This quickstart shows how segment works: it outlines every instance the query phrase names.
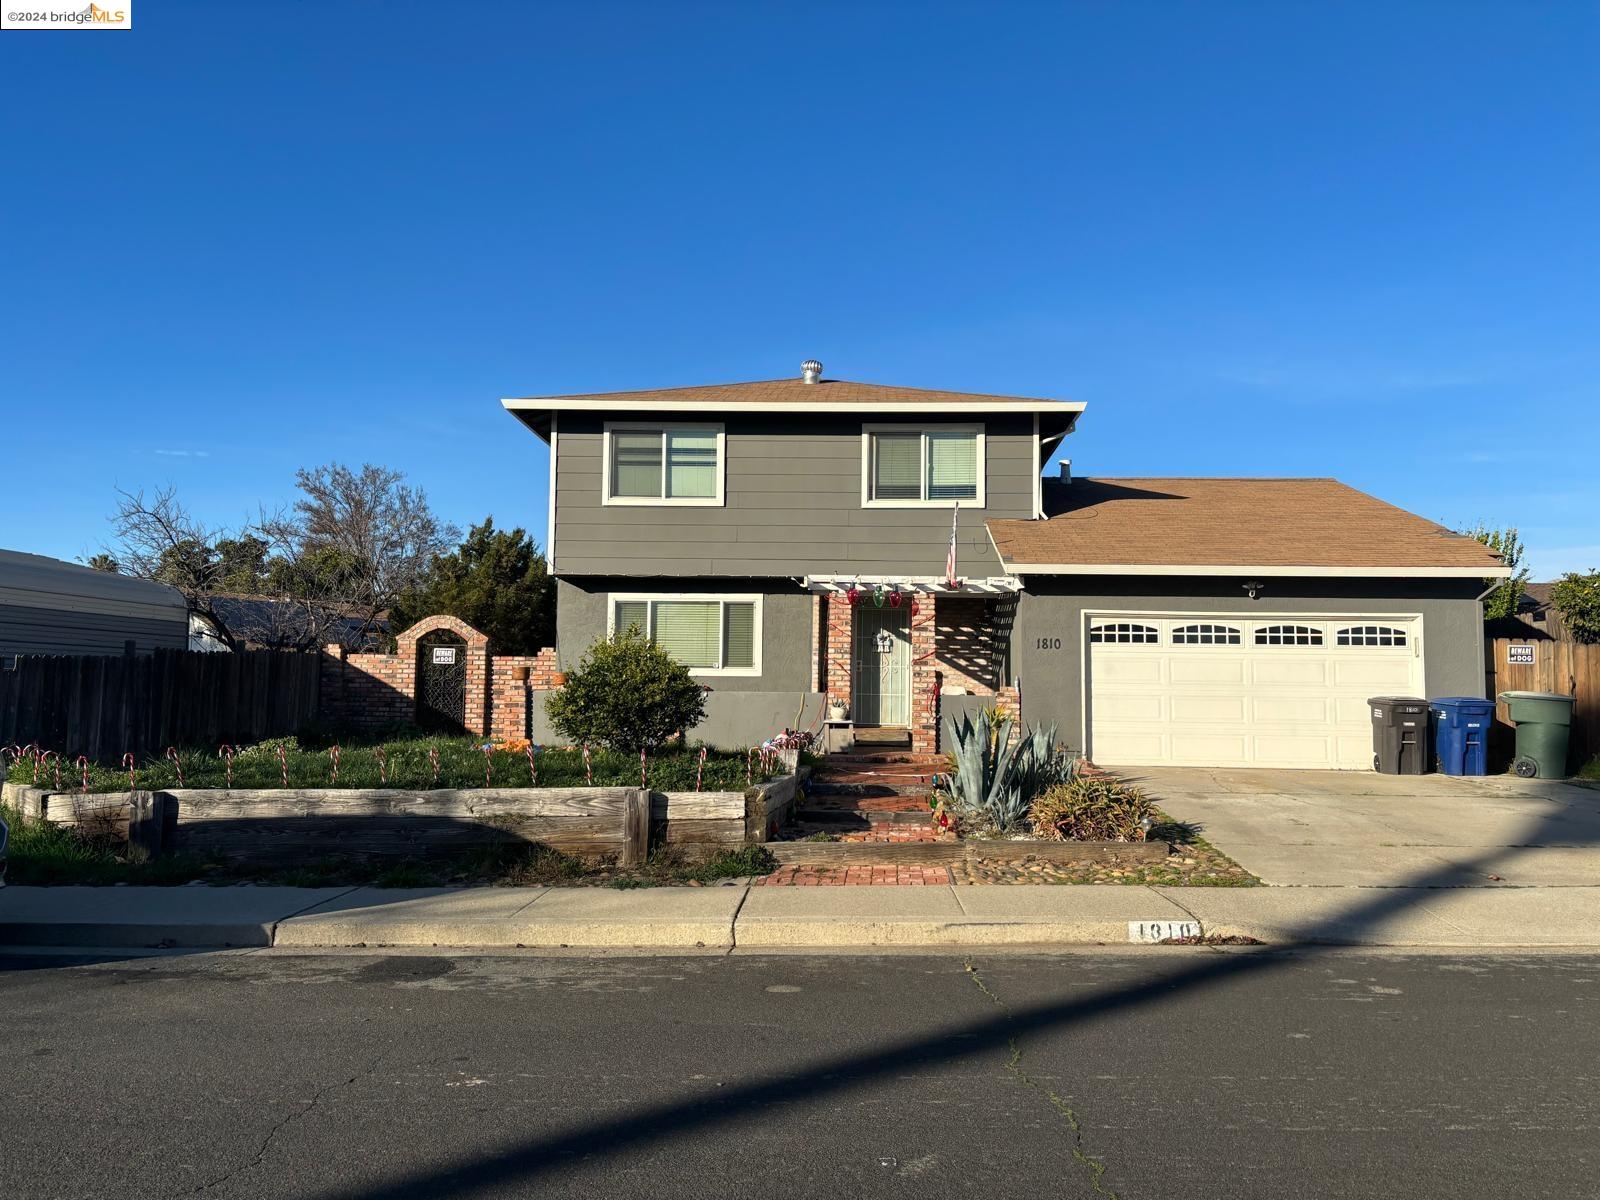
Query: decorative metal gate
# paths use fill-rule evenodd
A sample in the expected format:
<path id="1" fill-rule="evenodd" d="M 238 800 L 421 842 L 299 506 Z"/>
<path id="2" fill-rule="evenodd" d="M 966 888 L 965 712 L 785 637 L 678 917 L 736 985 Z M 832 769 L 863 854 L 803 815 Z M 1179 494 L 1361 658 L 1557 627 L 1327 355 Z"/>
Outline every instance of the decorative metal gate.
<path id="1" fill-rule="evenodd" d="M 466 642 L 457 635 L 442 630 L 425 634 L 417 643 L 417 663 L 416 716 L 418 725 L 426 728 L 459 733 L 465 730 L 466 668 Z"/>
<path id="2" fill-rule="evenodd" d="M 854 608 L 854 675 L 852 683 L 855 723 L 868 726 L 910 727 L 910 606 L 877 608 L 869 600 Z"/>

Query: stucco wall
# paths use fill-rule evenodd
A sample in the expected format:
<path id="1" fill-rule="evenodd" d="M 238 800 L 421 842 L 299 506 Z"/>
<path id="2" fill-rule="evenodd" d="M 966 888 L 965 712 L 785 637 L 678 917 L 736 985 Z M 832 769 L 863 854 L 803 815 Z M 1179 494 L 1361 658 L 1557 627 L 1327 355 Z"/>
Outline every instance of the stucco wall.
<path id="1" fill-rule="evenodd" d="M 1012 647 L 1015 677 L 1021 680 L 1023 719 L 1029 723 L 1058 723 L 1062 739 L 1075 748 L 1084 743 L 1082 692 L 1083 615 L 1086 611 L 1127 610 L 1248 614 L 1421 614 L 1427 695 L 1484 695 L 1484 657 L 1481 607 L 1474 599 L 1483 586 L 1472 580 L 1387 580 L 1267 579 L 1258 599 L 1250 601 L 1237 579 L 1172 578 L 1030 577 L 1018 608 Z"/>

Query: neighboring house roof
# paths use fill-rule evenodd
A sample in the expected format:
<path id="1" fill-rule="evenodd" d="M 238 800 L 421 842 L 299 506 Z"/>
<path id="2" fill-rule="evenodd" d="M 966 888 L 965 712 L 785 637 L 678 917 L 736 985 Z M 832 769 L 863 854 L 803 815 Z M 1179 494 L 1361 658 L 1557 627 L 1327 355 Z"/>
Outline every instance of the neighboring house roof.
<path id="1" fill-rule="evenodd" d="M 174 609 L 179 620 L 187 606 L 181 593 L 166 585 L 29 553 L 0 549 L 0 600 L 30 606 L 100 612 L 123 611 L 133 608 L 156 610 L 146 615 L 171 616 Z"/>
<path id="2" fill-rule="evenodd" d="M 1553 603 L 1552 590 L 1555 585 L 1553 581 L 1533 582 L 1524 583 L 1516 615 L 1505 620 L 1546 635 L 1552 639 L 1564 639 L 1564 628 L 1560 613 Z M 1519 631 L 1515 628 L 1496 636 L 1515 636 Z"/>
<path id="3" fill-rule="evenodd" d="M 931 407 L 959 409 L 974 412 L 1051 412 L 1070 418 L 1084 410 L 1082 402 L 901 387 L 830 379 L 809 383 L 798 377 L 765 381 L 591 394 L 504 399 L 502 405 L 513 412 L 596 410 L 731 412 L 794 412 L 799 411 L 924 412 Z"/>
<path id="4" fill-rule="evenodd" d="M 358 614 L 339 612 L 301 600 L 238 594 L 217 594 L 209 598 L 211 612 L 235 640 L 248 645 L 270 647 L 299 646 L 310 640 L 339 644 L 363 649 L 375 640 L 374 634 L 387 632 L 387 618 L 381 618 L 375 626 L 366 624 Z"/>
<path id="5" fill-rule="evenodd" d="M 1231 478 L 1087 478 L 1065 483 L 1045 482 L 1045 520 L 1001 519 L 986 523 L 1006 570 L 1023 574 L 1214 574 L 1504 577 L 1509 571 L 1483 544 L 1331 479 Z"/>

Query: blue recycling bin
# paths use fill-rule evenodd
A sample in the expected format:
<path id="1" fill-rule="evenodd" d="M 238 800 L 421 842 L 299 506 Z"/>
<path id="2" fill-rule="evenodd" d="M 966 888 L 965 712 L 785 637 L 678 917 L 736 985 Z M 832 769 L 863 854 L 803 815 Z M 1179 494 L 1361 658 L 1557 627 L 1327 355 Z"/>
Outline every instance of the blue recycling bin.
<path id="1" fill-rule="evenodd" d="M 1446 697 L 1430 700 L 1430 707 L 1436 718 L 1435 746 L 1441 772 L 1448 775 L 1465 776 L 1482 776 L 1487 774 L 1487 743 L 1495 712 L 1495 701 L 1474 697 Z"/>

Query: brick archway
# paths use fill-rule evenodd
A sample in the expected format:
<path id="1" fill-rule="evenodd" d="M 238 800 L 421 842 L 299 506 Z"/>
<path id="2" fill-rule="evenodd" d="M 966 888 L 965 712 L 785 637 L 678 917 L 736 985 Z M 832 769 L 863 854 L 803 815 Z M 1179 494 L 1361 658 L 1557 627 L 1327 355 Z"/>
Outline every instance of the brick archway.
<path id="1" fill-rule="evenodd" d="M 472 735 L 483 736 L 488 734 L 488 697 L 490 668 L 489 659 L 490 649 L 488 636 L 456 617 L 440 614 L 423 618 L 396 637 L 397 654 L 402 670 L 408 677 L 405 682 L 405 691 L 415 700 L 417 686 L 416 665 L 419 640 L 432 633 L 445 632 L 461 638 L 465 643 L 466 669 L 464 727 Z"/>

